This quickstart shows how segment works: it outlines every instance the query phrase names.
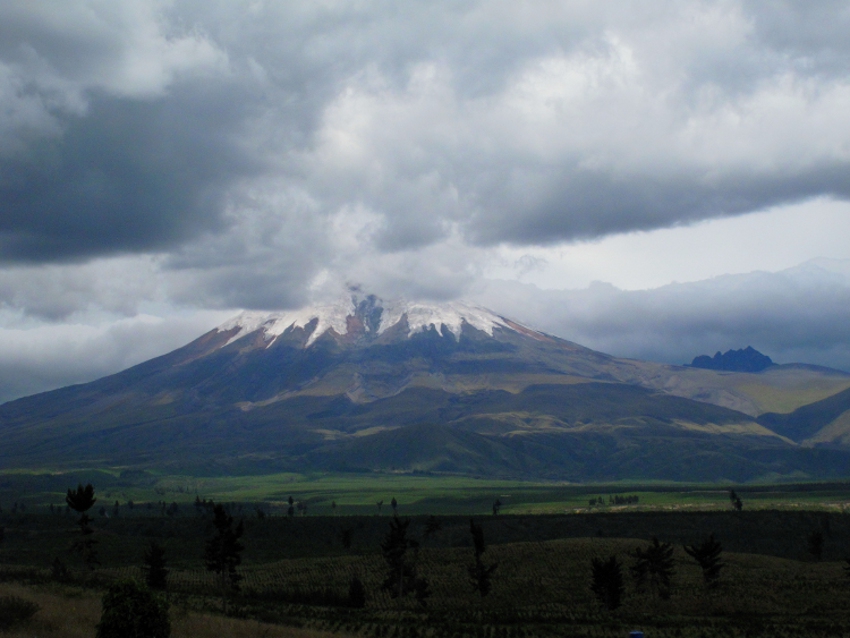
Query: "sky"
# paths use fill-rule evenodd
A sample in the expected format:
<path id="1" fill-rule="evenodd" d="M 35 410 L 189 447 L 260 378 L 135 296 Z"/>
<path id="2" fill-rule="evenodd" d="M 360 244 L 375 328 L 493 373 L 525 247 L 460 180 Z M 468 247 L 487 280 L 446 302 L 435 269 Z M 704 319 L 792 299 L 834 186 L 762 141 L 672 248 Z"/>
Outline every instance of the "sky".
<path id="1" fill-rule="evenodd" d="M 0 401 L 102 376 L 182 345 L 243 309 L 291 309 L 356 284 L 381 296 L 437 299 L 471 298 L 526 323 L 612 354 L 681 364 L 700 354 L 752 345 L 780 362 L 803 361 L 850 370 L 850 244 L 850 5 L 845 1 L 656 0 L 476 1 L 192 0 L 6 0 L 0 4 Z"/>

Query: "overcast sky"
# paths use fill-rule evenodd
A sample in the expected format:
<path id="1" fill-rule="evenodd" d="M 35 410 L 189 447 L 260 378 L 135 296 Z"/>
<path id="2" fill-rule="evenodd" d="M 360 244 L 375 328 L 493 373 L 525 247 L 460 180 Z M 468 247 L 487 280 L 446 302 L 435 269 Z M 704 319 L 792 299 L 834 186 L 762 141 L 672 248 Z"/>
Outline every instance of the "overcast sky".
<path id="1" fill-rule="evenodd" d="M 850 225 L 850 3 L 844 1 L 556 1 L 315 1 L 6 0 L 0 4 L 0 400 L 107 374 L 185 343 L 242 308 L 290 308 L 354 282 L 381 295 L 444 299 L 469 296 L 554 333 L 615 354 L 680 363 L 704 352 L 753 345 L 780 361 L 801 360 L 850 369 L 848 337 Z"/>

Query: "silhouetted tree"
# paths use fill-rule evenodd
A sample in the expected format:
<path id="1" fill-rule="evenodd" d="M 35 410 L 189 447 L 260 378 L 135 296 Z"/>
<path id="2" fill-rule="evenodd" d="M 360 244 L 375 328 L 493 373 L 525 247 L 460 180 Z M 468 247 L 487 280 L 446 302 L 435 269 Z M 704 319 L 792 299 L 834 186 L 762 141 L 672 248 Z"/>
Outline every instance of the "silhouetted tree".
<path id="1" fill-rule="evenodd" d="M 742 511 L 743 504 L 740 498 L 737 494 L 734 489 L 729 489 L 729 496 L 730 502 L 733 507 L 736 511 Z"/>
<path id="2" fill-rule="evenodd" d="M 693 558 L 701 567 L 705 584 L 709 588 L 714 588 L 718 585 L 719 581 L 720 572 L 723 566 L 721 559 L 722 547 L 721 543 L 715 540 L 714 535 L 712 534 L 699 545 L 684 546 L 684 551 Z"/>
<path id="3" fill-rule="evenodd" d="M 154 541 L 151 541 L 143 556 L 143 561 L 146 574 L 145 579 L 146 585 L 152 589 L 165 590 L 167 585 L 167 578 L 169 571 L 166 567 L 165 552 L 164 548 Z"/>
<path id="4" fill-rule="evenodd" d="M 352 544 L 353 534 L 353 527 L 349 527 L 341 530 L 339 535 L 343 546 L 346 549 L 350 549 Z"/>
<path id="5" fill-rule="evenodd" d="M 395 497 L 393 497 L 390 504 L 394 514 L 398 513 L 397 512 L 398 503 Z"/>
<path id="6" fill-rule="evenodd" d="M 441 521 L 431 514 L 427 520 L 425 524 L 424 537 L 426 539 L 435 534 L 441 530 Z"/>
<path id="7" fill-rule="evenodd" d="M 67 579 L 68 575 L 68 570 L 64 563 L 57 557 L 55 557 L 53 562 L 51 565 L 51 577 L 58 582 L 62 582 Z"/>
<path id="8" fill-rule="evenodd" d="M 93 531 L 89 524 L 91 520 L 87 513 L 94 505 L 97 500 L 94 495 L 94 488 L 90 483 L 84 487 L 79 483 L 77 490 L 67 489 L 66 502 L 69 508 L 80 514 L 78 522 L 80 529 L 81 539 L 73 544 L 73 549 L 81 554 L 84 562 L 89 569 L 93 569 L 95 564 L 100 564 L 94 548 L 97 541 L 91 538 Z"/>
<path id="9" fill-rule="evenodd" d="M 492 584 L 491 582 L 493 574 L 497 568 L 498 562 L 487 566 L 482 560 L 482 556 L 486 549 L 482 527 L 470 519 L 470 530 L 473 540 L 475 555 L 475 563 L 468 568 L 473 591 L 477 591 L 481 597 L 485 597 L 490 591 Z"/>
<path id="10" fill-rule="evenodd" d="M 816 561 L 820 561 L 823 553 L 824 535 L 820 530 L 815 530 L 807 537 L 809 554 L 810 552 Z"/>
<path id="11" fill-rule="evenodd" d="M 392 598 L 397 598 L 413 592 L 418 601 L 424 606 L 430 594 L 429 586 L 427 580 L 418 576 L 416 563 L 418 555 L 419 543 L 413 539 L 409 539 L 407 535 L 410 519 L 401 520 L 395 515 L 390 524 L 390 528 L 381 546 L 382 553 L 389 568 L 381 589 L 387 590 Z M 408 550 L 412 550 L 413 554 L 412 558 L 408 555 Z"/>
<path id="12" fill-rule="evenodd" d="M 242 577 L 237 573 L 236 568 L 241 562 L 241 553 L 244 548 L 239 541 L 245 529 L 241 520 L 235 527 L 233 519 L 221 504 L 216 504 L 213 511 L 214 519 L 215 535 L 206 541 L 205 552 L 205 561 L 207 570 L 215 573 L 219 578 L 219 584 L 222 597 L 223 612 L 227 613 L 227 597 L 229 593 L 238 591 L 238 584 Z"/>
<path id="13" fill-rule="evenodd" d="M 349 585 L 348 600 L 349 606 L 356 608 L 361 608 L 365 607 L 366 599 L 366 593 L 365 588 L 360 578 L 354 575 L 350 580 Z"/>
<path id="14" fill-rule="evenodd" d="M 592 572 L 591 589 L 599 601 L 609 610 L 614 610 L 620 606 L 624 590 L 622 571 L 622 566 L 616 556 L 612 554 L 607 561 L 597 558 L 592 558 Z"/>
<path id="15" fill-rule="evenodd" d="M 673 552 L 673 546 L 669 543 L 659 543 L 657 537 L 653 537 L 651 543 L 646 549 L 636 548 L 630 555 L 636 560 L 631 569 L 638 589 L 642 588 L 648 580 L 651 588 L 656 595 L 663 599 L 669 598 L 671 580 L 674 573 Z"/>

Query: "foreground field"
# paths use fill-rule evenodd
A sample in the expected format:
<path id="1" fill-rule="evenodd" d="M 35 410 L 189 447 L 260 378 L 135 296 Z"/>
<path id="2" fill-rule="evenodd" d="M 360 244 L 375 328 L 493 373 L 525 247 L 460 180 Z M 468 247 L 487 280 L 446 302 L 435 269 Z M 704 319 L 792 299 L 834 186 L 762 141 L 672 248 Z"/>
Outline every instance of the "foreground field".
<path id="1" fill-rule="evenodd" d="M 6 638 L 90 638 L 95 635 L 101 612 L 101 599 L 96 591 L 64 586 L 25 586 L 18 584 L 0 583 L 0 596 L 15 596 L 35 602 L 41 608 L 36 616 L 24 626 L 16 628 L 2 634 Z M 331 633 L 264 623 L 258 621 L 229 618 L 218 615 L 204 614 L 177 608 L 171 613 L 172 638 L 255 638 L 259 636 L 270 638 L 332 638 Z"/>
<path id="2" fill-rule="evenodd" d="M 395 600 L 380 586 L 388 569 L 379 547 L 389 527 L 391 516 L 345 517 L 246 518 L 241 593 L 231 604 L 232 619 L 220 616 L 220 601 L 213 576 L 203 568 L 203 544 L 211 532 L 210 518 L 200 509 L 189 517 L 141 517 L 101 521 L 95 535 L 102 565 L 90 573 L 67 548 L 75 536 L 72 517 L 31 515 L 3 518 L 6 532 L 0 560 L 4 590 L 38 602 L 43 608 L 16 636 L 94 636 L 99 597 L 107 584 L 119 578 L 142 577 L 141 554 L 150 539 L 163 543 L 170 563 L 169 594 L 175 636 L 319 636 L 323 631 L 345 636 L 466 636 L 473 637 L 552 636 L 625 637 L 631 629 L 643 629 L 649 637 L 755 636 L 820 637 L 850 635 L 850 579 L 845 572 L 844 556 L 850 554 L 850 516 L 841 513 L 772 511 L 740 512 L 613 512 L 551 516 L 479 516 L 488 546 L 483 558 L 487 564 L 497 563 L 489 596 L 482 598 L 471 586 L 468 569 L 474 562 L 468 517 L 439 516 L 440 530 L 426 537 L 427 517 L 411 519 L 410 534 L 423 543 L 414 555 L 418 573 L 428 581 L 431 594 L 423 607 L 411 596 Z M 675 543 L 673 580 L 669 600 L 638 589 L 630 576 L 631 552 L 653 536 Z M 625 590 L 622 606 L 612 612 L 602 607 L 590 591 L 592 558 L 616 555 L 624 564 Z M 720 588 L 707 590 L 698 566 L 683 552 L 682 543 L 696 543 L 713 531 L 725 546 Z M 350 607 L 349 586 L 354 575 L 365 585 L 365 607 Z M 64 561 L 71 573 L 58 578 L 50 566 L 56 557 Z M 813 554 L 809 540 L 815 532 L 823 539 L 820 556 Z M 350 529 L 352 544 L 345 548 L 340 535 Z"/>

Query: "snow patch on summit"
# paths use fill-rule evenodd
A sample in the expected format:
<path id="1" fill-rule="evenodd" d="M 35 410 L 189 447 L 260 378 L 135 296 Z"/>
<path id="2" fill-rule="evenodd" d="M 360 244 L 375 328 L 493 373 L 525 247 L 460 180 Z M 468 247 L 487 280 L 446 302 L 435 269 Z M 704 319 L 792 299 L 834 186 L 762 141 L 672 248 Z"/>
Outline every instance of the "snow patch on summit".
<path id="1" fill-rule="evenodd" d="M 430 303 L 399 301 L 385 302 L 374 297 L 361 299 L 354 295 L 346 297 L 337 303 L 310 306 L 294 311 L 271 313 L 246 311 L 226 322 L 216 329 L 221 332 L 239 329 L 228 341 L 226 345 L 235 341 L 248 334 L 262 329 L 264 338 L 270 345 L 274 339 L 292 328 L 304 328 L 315 320 L 317 324 L 309 337 L 305 347 L 312 345 L 321 335 L 332 329 L 342 336 L 348 332 L 348 318 L 357 315 L 359 303 L 372 300 L 382 311 L 377 333 L 381 334 L 406 318 L 408 329 L 408 336 L 434 328 L 441 335 L 443 327 L 459 339 L 464 323 L 493 336 L 493 328 L 500 327 L 515 330 L 505 319 L 484 308 L 462 302 Z"/>
<path id="2" fill-rule="evenodd" d="M 509 327 L 503 318 L 486 309 L 461 302 L 452 302 L 441 304 L 428 304 L 416 302 L 397 302 L 384 304 L 379 331 L 379 335 L 400 321 L 406 315 L 410 335 L 424 331 L 433 327 L 440 333 L 441 326 L 445 326 L 456 338 L 460 336 L 464 321 L 471 326 L 492 336 L 494 327 Z"/>

